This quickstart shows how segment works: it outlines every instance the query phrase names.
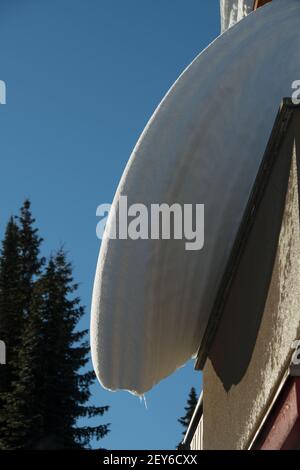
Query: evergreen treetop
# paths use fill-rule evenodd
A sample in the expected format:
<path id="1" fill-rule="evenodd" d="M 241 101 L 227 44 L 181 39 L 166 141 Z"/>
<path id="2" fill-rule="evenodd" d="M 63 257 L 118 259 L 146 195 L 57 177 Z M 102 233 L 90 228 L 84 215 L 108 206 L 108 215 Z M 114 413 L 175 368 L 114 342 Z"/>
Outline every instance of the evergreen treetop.
<path id="1" fill-rule="evenodd" d="M 87 370 L 89 346 L 86 340 L 87 330 L 80 330 L 77 325 L 85 313 L 77 293 L 77 285 L 73 279 L 71 264 L 67 260 L 65 252 L 61 249 L 49 259 L 46 265 L 44 259 L 40 257 L 40 245 L 42 240 L 33 225 L 35 220 L 31 216 L 29 200 L 24 202 L 18 224 L 12 218 L 8 224 L 0 260 L 0 318 L 8 320 L 2 326 L 8 336 L 8 349 L 16 330 L 20 330 L 10 365 L 14 371 L 10 381 L 10 388 L 0 403 L 0 449 L 37 449 L 86 448 L 92 438 L 100 439 L 109 432 L 109 425 L 85 426 L 78 425 L 78 419 L 101 416 L 108 410 L 108 406 L 92 406 L 88 404 L 91 395 L 90 388 L 95 379 L 94 372 Z M 12 325 L 12 330 L 8 330 L 9 321 Z"/>
<path id="2" fill-rule="evenodd" d="M 198 399 L 195 388 L 193 387 L 192 387 L 189 394 L 186 406 L 184 407 L 185 412 L 184 416 L 178 419 L 178 422 L 182 425 L 184 429 L 182 433 L 184 435 L 185 435 L 189 425 L 195 409 L 198 401 Z M 177 449 L 180 445 L 180 443 L 177 447 Z"/>

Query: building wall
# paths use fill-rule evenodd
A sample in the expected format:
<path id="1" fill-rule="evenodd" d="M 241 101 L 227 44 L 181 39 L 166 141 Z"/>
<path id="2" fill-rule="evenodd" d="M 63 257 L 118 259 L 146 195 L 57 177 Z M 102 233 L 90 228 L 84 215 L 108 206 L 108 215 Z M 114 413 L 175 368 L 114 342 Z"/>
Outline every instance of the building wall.
<path id="1" fill-rule="evenodd" d="M 203 371 L 204 388 L 203 393 L 203 445 L 204 449 L 247 449 L 288 366 L 293 352 L 291 346 L 293 341 L 300 337 L 300 254 L 298 190 L 296 160 L 296 147 L 293 136 L 293 130 L 290 129 L 282 146 L 266 191 L 248 240 L 247 246 L 241 259 L 238 274 L 232 285 L 231 292 L 227 300 L 220 324 Z"/>
<path id="2" fill-rule="evenodd" d="M 203 450 L 203 416 L 202 416 L 199 422 L 197 427 L 190 445 L 190 449 L 193 450 Z"/>

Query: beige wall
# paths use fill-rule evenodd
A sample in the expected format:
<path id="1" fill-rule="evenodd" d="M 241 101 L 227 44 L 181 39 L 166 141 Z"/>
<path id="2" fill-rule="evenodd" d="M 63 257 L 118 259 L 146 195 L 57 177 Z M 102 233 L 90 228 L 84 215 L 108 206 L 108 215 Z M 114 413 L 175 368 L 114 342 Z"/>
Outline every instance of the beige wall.
<path id="1" fill-rule="evenodd" d="M 193 450 L 203 450 L 203 415 L 200 419 L 192 440 L 190 445 L 190 449 Z"/>
<path id="2" fill-rule="evenodd" d="M 203 372 L 204 389 L 203 394 L 204 418 L 203 427 L 204 449 L 243 449 L 247 448 L 289 364 L 292 352 L 291 345 L 294 340 L 300 337 L 300 254 L 298 193 L 295 143 L 293 137 L 293 131 L 291 128 L 286 137 L 275 165 L 266 191 L 257 214 L 255 223 L 251 230 L 247 245 L 242 255 L 237 275 L 233 282 L 216 336 L 211 347 Z"/>

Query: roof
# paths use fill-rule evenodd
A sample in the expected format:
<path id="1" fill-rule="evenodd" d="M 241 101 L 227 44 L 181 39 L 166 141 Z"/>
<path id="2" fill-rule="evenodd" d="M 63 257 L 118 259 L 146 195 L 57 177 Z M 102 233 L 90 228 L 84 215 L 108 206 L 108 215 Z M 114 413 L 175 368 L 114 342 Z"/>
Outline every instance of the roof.
<path id="1" fill-rule="evenodd" d="M 299 105 L 294 104 L 290 98 L 284 98 L 282 102 L 273 127 L 253 188 L 251 192 L 245 212 L 241 223 L 223 276 L 220 285 L 208 324 L 198 352 L 195 367 L 196 370 L 202 370 L 206 361 L 210 348 L 217 330 L 228 295 L 230 291 L 233 280 L 239 265 L 239 261 L 247 242 L 249 234 L 257 213 L 258 208 L 264 194 L 265 189 L 284 137 L 296 109 L 300 109 Z"/>

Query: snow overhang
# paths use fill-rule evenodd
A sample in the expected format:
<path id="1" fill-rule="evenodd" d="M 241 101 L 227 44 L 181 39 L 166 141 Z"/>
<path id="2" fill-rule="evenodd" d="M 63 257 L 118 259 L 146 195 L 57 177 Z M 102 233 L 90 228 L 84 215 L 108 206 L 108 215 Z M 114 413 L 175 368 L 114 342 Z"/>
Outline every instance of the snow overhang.
<path id="1" fill-rule="evenodd" d="M 300 29 L 300 2 L 296 0 L 277 0 L 259 9 L 222 35 L 198 56 L 179 78 L 158 107 L 134 149 L 119 185 L 100 251 L 93 293 L 91 327 L 91 346 L 93 363 L 98 379 L 104 387 L 110 390 L 124 389 L 141 395 L 196 355 L 204 337 L 221 280 L 264 152 L 265 146 L 277 112 L 277 107 L 283 96 L 291 96 L 293 82 L 300 77 L 299 33 Z M 124 194 L 127 198 L 128 206 L 141 203 L 151 211 L 151 204 L 205 204 L 205 240 L 203 249 L 198 251 L 186 251 L 185 240 L 152 240 L 112 239 L 111 234 L 114 210 L 118 209 L 120 199 Z"/>

